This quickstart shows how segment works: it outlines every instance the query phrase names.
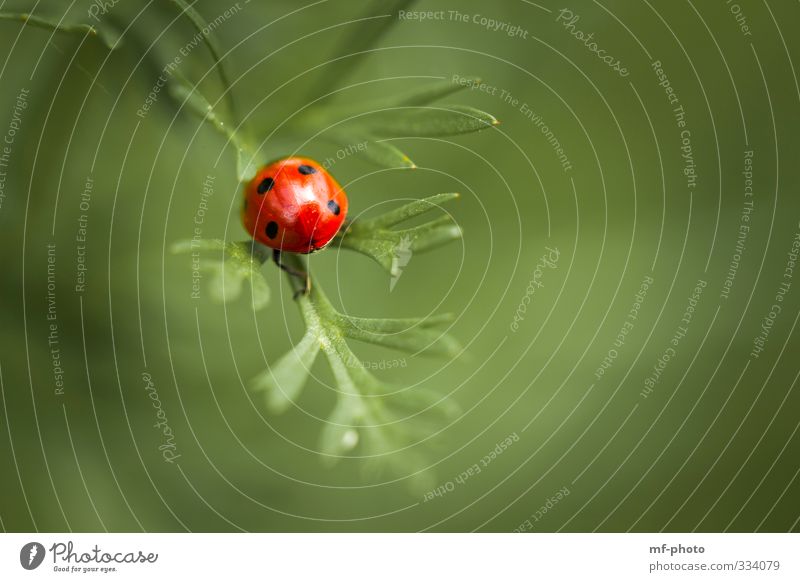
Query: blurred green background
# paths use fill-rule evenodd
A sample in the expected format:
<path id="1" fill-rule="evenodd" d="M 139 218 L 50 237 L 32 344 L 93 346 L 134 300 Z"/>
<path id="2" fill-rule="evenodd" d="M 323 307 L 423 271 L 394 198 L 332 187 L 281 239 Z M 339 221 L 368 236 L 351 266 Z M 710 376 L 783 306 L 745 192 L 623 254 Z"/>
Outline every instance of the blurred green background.
<path id="1" fill-rule="evenodd" d="M 111 52 L 96 40 L 0 20 L 0 133 L 9 138 L 0 210 L 2 429 L 0 433 L 0 522 L 6 531 L 417 531 L 797 531 L 800 512 L 800 408 L 797 322 L 800 287 L 790 254 L 800 231 L 798 42 L 791 26 L 800 15 L 796 2 L 573 2 L 566 13 L 554 3 L 421 0 L 410 11 L 443 11 L 437 20 L 400 19 L 345 84 L 373 81 L 344 91 L 348 102 L 395 92 L 428 78 L 478 75 L 487 85 L 447 99 L 490 111 L 502 125 L 476 134 L 440 139 L 398 138 L 419 169 L 382 171 L 320 136 L 266 143 L 270 151 L 336 159 L 329 171 L 347 188 L 353 216 L 396 201 L 456 190 L 464 195 L 447 209 L 464 231 L 464 241 L 413 257 L 391 293 L 388 276 L 365 257 L 331 249 L 312 257 L 310 266 L 336 305 L 354 315 L 401 318 L 449 311 L 459 315 L 452 331 L 468 348 L 469 356 L 445 361 L 352 344 L 366 362 L 401 359 L 405 365 L 375 374 L 412 389 L 448 395 L 464 414 L 412 448 L 423 455 L 440 495 L 414 490 L 406 474 L 365 475 L 359 458 L 326 467 L 315 450 L 322 425 L 334 402 L 329 371 L 320 358 L 296 411 L 269 416 L 247 382 L 296 343 L 304 330 L 286 282 L 271 264 L 264 267 L 273 295 L 269 308 L 254 314 L 247 295 L 226 305 L 192 297 L 191 260 L 168 252 L 174 241 L 190 238 L 207 177 L 215 184 L 202 227 L 203 237 L 243 241 L 234 151 L 214 131 L 175 106 L 164 90 L 144 118 L 137 115 L 163 68 L 196 32 L 169 2 L 120 0 L 99 18 L 126 32 L 121 47 Z M 365 3 L 329 0 L 304 7 L 292 1 L 242 2 L 215 30 L 240 108 L 264 136 L 308 102 L 310 88 Z M 200 45 L 180 64 L 182 73 L 218 97 L 208 52 Z M 153 380 L 179 459 L 166 463 L 144 374 Z M 201 0 L 194 6 L 210 22 L 234 5 Z M 85 214 L 85 290 L 77 292 L 81 218 Z M 658 60 L 678 101 L 672 104 L 653 64 Z M 592 49 L 619 60 L 628 74 L 613 70 Z M 752 152 L 752 195 L 746 194 L 746 152 Z M 53 348 L 63 373 L 63 394 L 55 384 Z M 549 248 L 558 250 L 553 266 L 536 267 Z M 92 4 L 77 2 L 67 18 L 79 19 Z M 33 2 L 10 2 L 2 10 L 22 10 Z M 706 283 L 696 304 L 690 299 L 699 280 Z M 48 245 L 54 245 L 52 275 L 48 282 Z M 636 295 L 647 278 L 653 278 L 643 300 Z M 680 128 L 674 109 L 680 105 L 686 126 Z M 89 207 L 80 208 L 90 178 Z"/>

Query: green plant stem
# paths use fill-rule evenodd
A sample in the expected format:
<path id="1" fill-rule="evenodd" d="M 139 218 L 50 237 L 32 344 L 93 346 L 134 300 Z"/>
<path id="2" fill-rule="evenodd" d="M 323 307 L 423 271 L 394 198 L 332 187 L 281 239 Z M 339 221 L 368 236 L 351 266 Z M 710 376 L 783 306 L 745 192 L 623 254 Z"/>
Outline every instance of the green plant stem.
<path id="1" fill-rule="evenodd" d="M 363 419 L 368 413 L 365 402 L 355 403 L 365 396 L 374 395 L 378 386 L 377 380 L 364 369 L 347 343 L 345 334 L 339 326 L 339 315 L 320 286 L 313 283 L 308 293 L 298 295 L 296 299 L 307 328 L 317 339 L 323 352 L 326 356 L 337 380 L 340 390 L 340 398 L 349 399 L 359 410 L 358 414 L 352 415 L 358 419 Z M 286 253 L 285 264 L 306 273 L 308 268 L 307 263 L 298 254 Z M 293 292 L 303 289 L 304 283 L 298 278 L 287 273 Z"/>

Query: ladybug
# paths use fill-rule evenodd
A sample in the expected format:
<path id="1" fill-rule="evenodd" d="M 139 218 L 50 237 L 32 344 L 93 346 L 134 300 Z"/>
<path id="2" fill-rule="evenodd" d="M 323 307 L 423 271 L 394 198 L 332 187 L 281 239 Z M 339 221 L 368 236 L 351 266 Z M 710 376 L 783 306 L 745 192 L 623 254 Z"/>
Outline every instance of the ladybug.
<path id="1" fill-rule="evenodd" d="M 255 240 L 273 249 L 273 259 L 283 270 L 306 279 L 306 292 L 308 287 L 308 274 L 295 272 L 280 262 L 280 252 L 308 254 L 322 249 L 329 244 L 344 223 L 348 208 L 348 202 L 345 192 L 333 177 L 317 161 L 302 157 L 289 157 L 271 163 L 261 168 L 245 187 L 241 217 L 244 227 Z"/>

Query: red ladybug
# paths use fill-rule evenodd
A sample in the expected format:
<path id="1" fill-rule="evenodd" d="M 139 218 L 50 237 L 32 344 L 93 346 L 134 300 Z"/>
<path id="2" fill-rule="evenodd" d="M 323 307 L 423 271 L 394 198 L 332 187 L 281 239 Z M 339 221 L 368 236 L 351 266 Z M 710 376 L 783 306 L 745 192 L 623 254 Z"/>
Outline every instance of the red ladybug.
<path id="1" fill-rule="evenodd" d="M 274 249 L 273 259 L 284 270 L 291 271 L 280 263 L 281 251 L 306 254 L 320 250 L 329 244 L 344 223 L 348 208 L 348 202 L 345 192 L 332 176 L 318 163 L 308 158 L 290 157 L 272 163 L 262 168 L 246 186 L 241 216 L 245 228 L 256 241 Z"/>
<path id="2" fill-rule="evenodd" d="M 308 158 L 290 157 L 272 163 L 262 168 L 245 188 L 242 215 L 243 224 L 252 237 L 266 246 L 282 251 L 306 254 L 322 249 L 333 239 L 345 220 L 348 204 L 345 192 L 332 176 L 318 163 Z"/>

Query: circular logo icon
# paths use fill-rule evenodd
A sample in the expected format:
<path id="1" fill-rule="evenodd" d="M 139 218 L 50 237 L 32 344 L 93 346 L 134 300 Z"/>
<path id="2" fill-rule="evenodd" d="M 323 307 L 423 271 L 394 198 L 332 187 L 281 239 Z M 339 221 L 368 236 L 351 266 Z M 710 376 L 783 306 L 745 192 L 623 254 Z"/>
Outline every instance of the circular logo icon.
<path id="1" fill-rule="evenodd" d="M 23 568 L 27 570 L 33 570 L 40 566 L 44 559 L 46 554 L 44 546 L 37 542 L 30 542 L 23 546 L 20 552 L 20 562 Z"/>

